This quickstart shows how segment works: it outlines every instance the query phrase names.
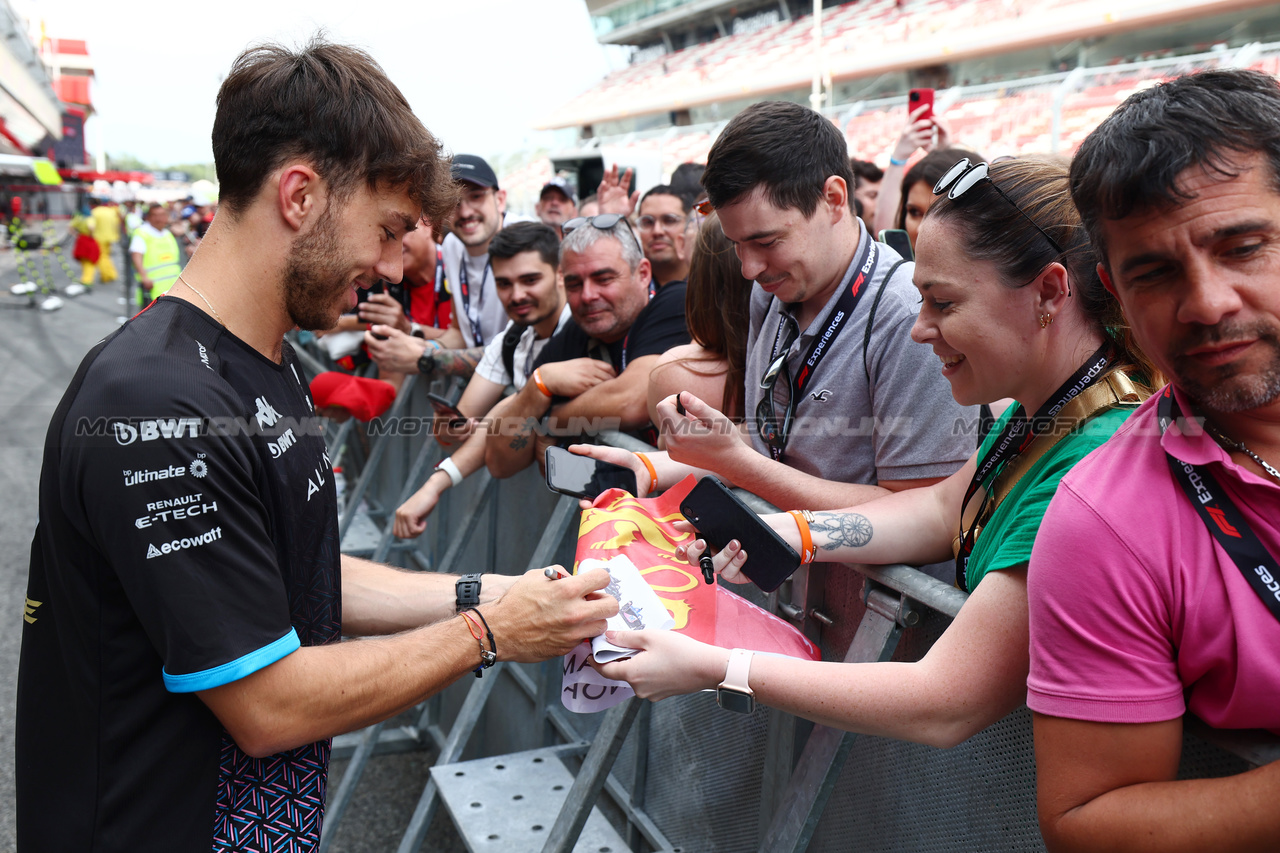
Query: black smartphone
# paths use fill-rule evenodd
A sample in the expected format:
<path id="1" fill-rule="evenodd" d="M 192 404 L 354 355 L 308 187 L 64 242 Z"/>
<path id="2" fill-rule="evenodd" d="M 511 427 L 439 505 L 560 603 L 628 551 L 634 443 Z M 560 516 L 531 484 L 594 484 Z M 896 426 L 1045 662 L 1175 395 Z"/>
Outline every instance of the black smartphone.
<path id="1" fill-rule="evenodd" d="M 633 495 L 637 492 L 636 476 L 632 469 L 572 453 L 563 448 L 552 446 L 545 450 L 546 483 L 549 489 L 564 494 L 589 500 L 593 500 L 608 489 L 621 488 Z"/>
<path id="2" fill-rule="evenodd" d="M 888 246 L 901 256 L 906 261 L 914 261 L 913 253 L 909 237 L 905 230 L 897 229 L 890 229 L 880 231 L 879 242 Z"/>
<path id="3" fill-rule="evenodd" d="M 427 397 L 437 409 L 445 411 L 451 418 L 456 419 L 460 418 L 465 419 L 465 416 L 457 409 L 455 404 L 447 398 L 435 392 L 428 392 Z"/>
<path id="4" fill-rule="evenodd" d="M 680 504 L 680 511 L 710 546 L 718 550 L 723 549 L 732 539 L 737 539 L 748 554 L 742 573 L 764 591 L 773 592 L 801 565 L 800 555 L 753 511 L 716 478 L 708 476 L 702 478 Z"/>

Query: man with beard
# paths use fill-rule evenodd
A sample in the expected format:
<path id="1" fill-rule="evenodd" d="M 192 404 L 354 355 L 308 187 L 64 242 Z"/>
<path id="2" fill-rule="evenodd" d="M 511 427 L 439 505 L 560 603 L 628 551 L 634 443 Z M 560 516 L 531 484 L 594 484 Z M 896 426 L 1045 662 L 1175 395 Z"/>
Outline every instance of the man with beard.
<path id="1" fill-rule="evenodd" d="M 1280 301 L 1280 96 L 1275 79 L 1257 71 L 1229 70 L 1190 75 L 1134 94 L 1086 139 L 1071 166 L 1071 193 L 1102 259 L 1098 274 L 1120 301 L 1133 336 L 1172 384 L 1138 409 L 1115 435 L 1062 479 L 1037 536 L 1028 574 L 1031 645 L 1028 703 L 1034 716 L 1040 825 L 1050 850 L 1273 850 L 1280 835 L 1280 761 L 1225 778 L 1178 780 L 1184 714 L 1190 713 L 1217 729 L 1264 729 L 1280 735 Z"/>
<path id="2" fill-rule="evenodd" d="M 559 437 L 577 437 L 584 423 L 589 430 L 620 429 L 641 432 L 652 444 L 656 439 L 648 419 L 647 392 L 650 371 L 662 353 L 690 341 L 684 313 L 685 283 L 676 282 L 652 294 L 650 266 L 626 220 L 617 214 L 602 214 L 589 219 L 580 217 L 565 224 L 566 236 L 560 247 L 560 270 L 573 320 L 552 338 L 536 361 L 530 382 L 501 405 L 500 416 L 489 419 L 490 440 L 485 445 L 485 463 L 494 477 L 511 477 L 536 460 L 542 465 L 543 449 Z"/>
<path id="3" fill-rule="evenodd" d="M 438 341 L 416 340 L 392 327 L 378 326 L 369 330 L 365 343 L 381 371 L 404 373 L 416 370 L 428 378 L 439 376 L 457 376 L 469 378 L 483 354 L 485 344 L 505 329 L 508 319 L 495 290 L 494 277 L 488 254 L 489 243 L 502 226 L 528 218 L 505 214 L 506 192 L 499 188 L 496 175 L 484 159 L 475 155 L 459 154 L 454 156 L 451 173 L 461 192 L 453 216 L 452 230 L 442 242 L 444 273 L 453 295 L 453 315 L 464 340 L 461 348 L 449 349 Z"/>
<path id="4" fill-rule="evenodd" d="M 313 851 L 321 830 L 331 737 L 399 714 L 472 670 L 479 674 L 496 660 L 536 661 L 559 655 L 601 630 L 618 605 L 593 593 L 609 581 L 603 571 L 551 582 L 538 570 L 522 577 L 458 577 L 406 572 L 340 555 L 333 473 L 306 383 L 284 334 L 293 327 L 328 329 L 373 281 L 400 279 L 402 238 L 424 217 L 437 222 L 453 208 L 454 194 L 438 144 L 372 58 L 358 50 L 316 41 L 296 52 L 268 44 L 239 56 L 220 89 L 212 137 L 222 210 L 174 289 L 89 352 L 54 415 L 47 437 L 26 604 L 18 689 L 17 844 L 25 851 Z"/>
<path id="5" fill-rule="evenodd" d="M 688 279 L 690 248 L 686 241 L 692 209 L 691 198 L 677 193 L 670 185 L 659 185 L 648 190 L 640 201 L 637 225 L 645 256 L 651 263 L 655 285 L 659 288 L 669 283 Z"/>
<path id="6" fill-rule="evenodd" d="M 525 386 L 537 360 L 552 335 L 570 323 L 571 312 L 565 301 L 564 284 L 557 270 L 559 243 L 555 232 L 548 224 L 521 222 L 503 229 L 491 240 L 490 249 L 498 295 L 511 319 L 503 334 L 494 337 L 486 347 L 484 355 L 456 407 L 466 420 L 466 429 L 450 429 L 450 442 L 465 438 L 463 445 L 441 462 L 420 489 L 396 510 L 395 533 L 400 538 L 413 538 L 425 531 L 426 518 L 437 504 L 441 494 L 484 466 L 487 429 L 474 430 L 478 419 L 487 413 L 496 418 L 502 410 L 495 408 L 509 384 L 518 391 Z"/>

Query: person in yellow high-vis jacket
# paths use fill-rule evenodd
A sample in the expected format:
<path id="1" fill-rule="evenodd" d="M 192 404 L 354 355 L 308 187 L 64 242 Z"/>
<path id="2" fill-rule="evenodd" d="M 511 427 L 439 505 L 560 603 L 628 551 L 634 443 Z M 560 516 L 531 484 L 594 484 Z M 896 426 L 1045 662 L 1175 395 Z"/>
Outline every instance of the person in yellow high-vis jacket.
<path id="1" fill-rule="evenodd" d="M 95 277 L 95 270 L 101 272 L 101 279 L 104 284 L 116 281 L 118 275 L 111 256 L 121 236 L 121 215 L 114 202 L 104 201 L 99 202 L 92 210 L 87 219 L 90 234 L 99 245 L 99 256 L 96 262 L 82 260 L 82 274 L 80 283 L 86 286 L 93 285 Z"/>
<path id="2" fill-rule="evenodd" d="M 160 204 L 151 204 L 148 209 L 145 221 L 134 233 L 130 246 L 130 256 L 139 281 L 139 305 L 144 308 L 156 297 L 168 291 L 176 281 L 182 269 L 177 241 L 173 233 L 168 229 L 169 215 L 167 208 Z"/>

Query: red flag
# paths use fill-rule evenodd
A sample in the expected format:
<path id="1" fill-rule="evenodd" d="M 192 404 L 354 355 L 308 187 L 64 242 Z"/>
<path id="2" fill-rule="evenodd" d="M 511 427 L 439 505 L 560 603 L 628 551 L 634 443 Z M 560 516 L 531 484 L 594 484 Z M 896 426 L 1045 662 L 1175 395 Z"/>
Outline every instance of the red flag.
<path id="1" fill-rule="evenodd" d="M 692 542 L 697 535 L 676 530 L 673 523 L 683 519 L 678 506 L 697 481 L 691 475 L 656 498 L 637 499 L 617 488 L 598 496 L 592 509 L 582 512 L 575 565 L 588 558 L 605 560 L 622 553 L 635 565 L 661 599 L 675 621 L 674 630 L 703 642 L 727 648 L 743 648 L 815 660 L 821 657 L 819 649 L 795 627 L 717 584 L 706 585 L 698 569 L 675 557 L 675 547 Z"/>

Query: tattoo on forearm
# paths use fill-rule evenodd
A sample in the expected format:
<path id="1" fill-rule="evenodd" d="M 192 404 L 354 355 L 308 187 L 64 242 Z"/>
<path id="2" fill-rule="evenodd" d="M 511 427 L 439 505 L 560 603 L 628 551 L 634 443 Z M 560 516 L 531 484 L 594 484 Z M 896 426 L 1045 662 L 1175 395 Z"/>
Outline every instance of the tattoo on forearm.
<path id="1" fill-rule="evenodd" d="M 469 349 L 439 350 L 432 357 L 436 364 L 436 374 L 467 377 L 471 375 L 482 357 L 484 350 L 483 346 Z"/>
<path id="2" fill-rule="evenodd" d="M 833 551 L 843 547 L 859 547 L 867 545 L 872 540 L 873 528 L 869 520 L 861 514 L 840 512 L 823 512 L 815 514 L 815 520 L 810 524 L 811 532 L 825 532 L 830 542 L 819 546 L 820 550 Z"/>
<path id="3" fill-rule="evenodd" d="M 519 434 L 514 437 L 508 446 L 513 450 L 522 450 L 529 445 L 529 436 L 526 434 Z"/>

